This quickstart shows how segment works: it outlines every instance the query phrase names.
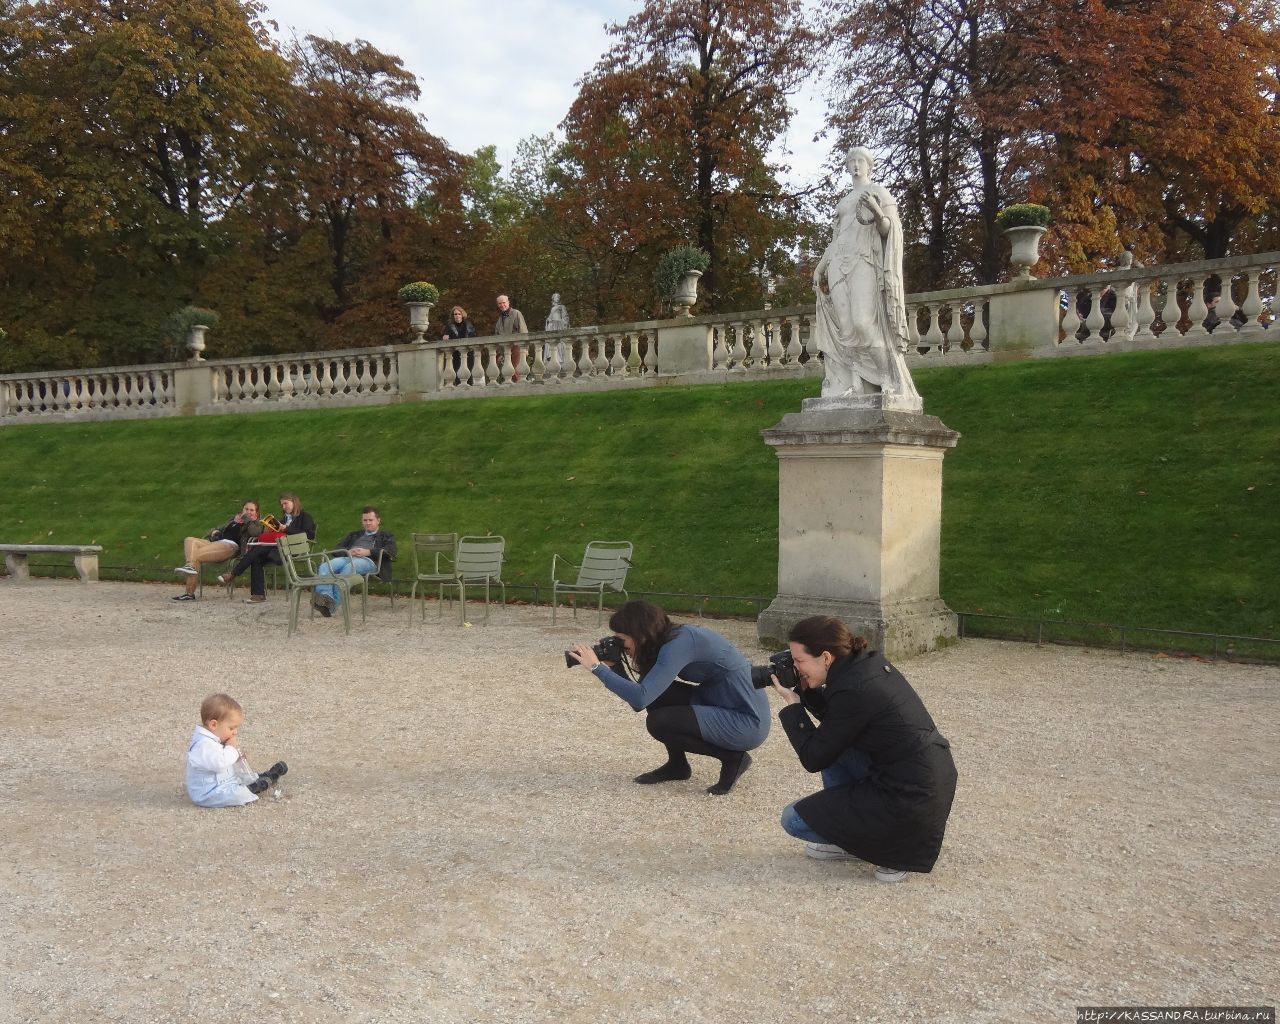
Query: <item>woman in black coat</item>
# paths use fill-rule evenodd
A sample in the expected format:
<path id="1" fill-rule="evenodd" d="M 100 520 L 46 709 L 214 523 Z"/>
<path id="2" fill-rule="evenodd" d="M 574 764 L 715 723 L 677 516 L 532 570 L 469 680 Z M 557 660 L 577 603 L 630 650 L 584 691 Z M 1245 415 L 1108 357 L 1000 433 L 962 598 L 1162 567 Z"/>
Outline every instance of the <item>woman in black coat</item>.
<path id="1" fill-rule="evenodd" d="M 443 330 L 442 341 L 457 341 L 476 337 L 476 332 L 473 324 L 468 317 L 464 308 L 455 305 L 446 319 Z M 455 372 L 460 369 L 462 358 L 462 352 L 454 351 L 452 361 Z M 474 353 L 468 351 L 468 371 L 472 369 L 474 362 Z"/>
<path id="2" fill-rule="evenodd" d="M 218 582 L 224 585 L 248 568 L 251 576 L 251 592 L 245 603 L 253 604 L 265 602 L 265 565 L 270 564 L 280 565 L 279 551 L 274 545 L 266 546 L 254 545 L 238 560 L 229 573 L 218 577 Z M 282 512 L 283 533 L 287 535 L 304 534 L 313 542 L 316 535 L 316 524 L 310 514 L 304 511 L 297 495 L 289 491 L 280 495 L 279 499 Z"/>
<path id="3" fill-rule="evenodd" d="M 785 702 L 778 717 L 806 770 L 823 773 L 824 790 L 789 805 L 782 814 L 782 827 L 792 836 L 806 841 L 806 854 L 817 859 L 860 859 L 875 864 L 878 881 L 902 882 L 907 872 L 929 872 L 937 861 L 958 778 L 947 740 L 940 734 L 922 702 L 905 678 L 861 637 L 854 637 L 839 619 L 817 615 L 795 624 L 788 637 L 798 679 L 797 691 L 773 684 Z"/>

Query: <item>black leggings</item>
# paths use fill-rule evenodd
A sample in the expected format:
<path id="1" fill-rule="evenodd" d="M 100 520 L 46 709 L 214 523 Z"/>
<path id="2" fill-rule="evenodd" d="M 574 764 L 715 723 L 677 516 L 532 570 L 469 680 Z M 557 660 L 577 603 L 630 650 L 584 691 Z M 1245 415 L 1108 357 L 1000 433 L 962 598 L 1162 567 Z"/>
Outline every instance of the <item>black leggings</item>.
<path id="1" fill-rule="evenodd" d="M 647 708 L 646 728 L 652 737 L 672 751 L 679 751 L 713 757 L 722 760 L 739 756 L 743 752 L 713 744 L 704 739 L 692 705 L 692 698 L 696 690 L 693 685 L 676 681 Z"/>
<path id="2" fill-rule="evenodd" d="M 265 596 L 265 566 L 268 564 L 281 565 L 280 557 L 277 549 L 273 547 L 249 548 L 246 554 L 239 559 L 231 570 L 231 575 L 235 577 L 241 574 L 246 567 L 250 569 L 251 585 L 251 594 L 259 596 Z"/>

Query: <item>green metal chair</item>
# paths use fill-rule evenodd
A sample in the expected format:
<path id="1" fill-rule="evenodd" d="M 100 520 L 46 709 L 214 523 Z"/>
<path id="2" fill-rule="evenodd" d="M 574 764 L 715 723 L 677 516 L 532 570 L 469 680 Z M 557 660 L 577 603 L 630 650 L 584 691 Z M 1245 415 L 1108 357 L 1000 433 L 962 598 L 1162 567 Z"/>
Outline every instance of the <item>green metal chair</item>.
<path id="1" fill-rule="evenodd" d="M 501 577 L 505 551 L 505 539 L 500 536 L 463 536 L 458 542 L 455 565 L 461 606 L 461 621 L 465 622 L 466 584 L 484 584 L 485 622 L 488 622 L 491 584 L 497 584 L 501 589 L 501 603 L 505 608 L 505 584 Z"/>
<path id="2" fill-rule="evenodd" d="M 350 603 L 350 581 L 354 578 L 343 575 L 321 575 L 318 571 L 318 562 L 328 556 L 327 552 L 310 552 L 310 543 L 305 534 L 282 536 L 277 543 L 286 577 L 289 604 L 288 631 L 290 637 L 297 627 L 299 602 L 303 593 L 322 584 L 337 585 L 342 595 L 341 604 L 345 630 L 348 635 L 351 630 Z M 310 613 L 313 619 L 315 610 L 313 605 Z"/>
<path id="3" fill-rule="evenodd" d="M 410 595 L 410 622 L 419 584 L 434 585 L 438 586 L 439 616 L 443 616 L 444 588 L 456 586 L 461 588 L 456 567 L 458 537 L 457 533 L 412 533 L 411 539 L 414 579 Z M 421 618 L 425 622 L 425 587 Z"/>
<path id="4" fill-rule="evenodd" d="M 573 563 L 557 554 L 553 555 L 552 575 L 553 585 L 553 623 L 555 623 L 559 595 L 595 594 L 598 598 L 598 621 L 603 622 L 603 598 L 606 590 L 628 596 L 624 588 L 627 573 L 632 564 L 633 544 L 623 541 L 598 541 L 588 543 L 581 564 Z M 568 571 L 577 572 L 573 582 L 562 581 L 559 575 Z M 572 602 L 573 612 L 576 619 L 576 602 Z"/>

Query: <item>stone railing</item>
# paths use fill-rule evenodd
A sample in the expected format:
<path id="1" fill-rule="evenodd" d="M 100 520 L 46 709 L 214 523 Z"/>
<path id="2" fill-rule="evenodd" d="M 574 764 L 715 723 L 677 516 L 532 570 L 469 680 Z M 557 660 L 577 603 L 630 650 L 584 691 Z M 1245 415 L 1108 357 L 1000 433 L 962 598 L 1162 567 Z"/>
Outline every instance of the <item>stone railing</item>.
<path id="1" fill-rule="evenodd" d="M 37 419 L 97 419 L 139 418 L 174 415 L 174 365 L 145 365 L 0 377 L 0 423 Z"/>
<path id="2" fill-rule="evenodd" d="M 270 409 L 329 407 L 518 394 L 545 394 L 670 384 L 693 384 L 787 376 L 821 376 L 822 362 L 812 343 L 813 305 L 582 328 L 567 331 L 264 357 L 0 376 L 0 424 L 232 413 Z M 1276 292 L 1280 252 L 908 295 L 912 368 L 1137 349 L 1277 339 Z"/>

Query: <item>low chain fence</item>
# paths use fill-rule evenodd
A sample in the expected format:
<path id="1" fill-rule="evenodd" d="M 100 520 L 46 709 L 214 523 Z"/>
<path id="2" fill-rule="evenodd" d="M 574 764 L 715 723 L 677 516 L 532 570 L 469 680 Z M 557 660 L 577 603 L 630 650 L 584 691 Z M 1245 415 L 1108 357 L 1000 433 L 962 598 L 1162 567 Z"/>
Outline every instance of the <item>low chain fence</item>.
<path id="1" fill-rule="evenodd" d="M 1077 620 L 958 611 L 958 637 L 968 637 L 1075 646 L 1159 654 L 1246 663 L 1280 663 L 1280 638 L 1260 637 Z M 630 590 L 630 598 L 652 600 L 672 612 L 710 618 L 756 618 L 773 601 L 772 596 Z M 552 585 L 538 582 L 506 584 L 509 604 L 550 605 Z M 169 578 L 157 576 L 154 569 L 137 566 L 101 566 L 100 579 L 127 582 L 167 582 Z M 63 563 L 30 563 L 31 575 L 76 578 L 75 568 Z M 385 582 L 374 579 L 369 582 L 387 594 L 407 599 L 413 581 L 402 579 Z M 606 596 L 605 609 L 620 603 L 614 595 Z M 580 606 L 594 611 L 595 602 L 587 597 Z M 565 608 L 573 599 L 565 598 Z"/>

